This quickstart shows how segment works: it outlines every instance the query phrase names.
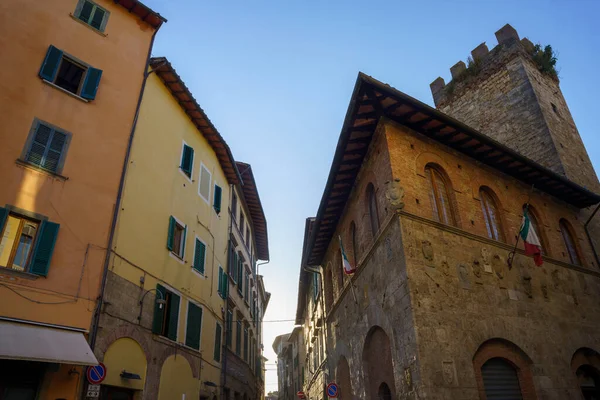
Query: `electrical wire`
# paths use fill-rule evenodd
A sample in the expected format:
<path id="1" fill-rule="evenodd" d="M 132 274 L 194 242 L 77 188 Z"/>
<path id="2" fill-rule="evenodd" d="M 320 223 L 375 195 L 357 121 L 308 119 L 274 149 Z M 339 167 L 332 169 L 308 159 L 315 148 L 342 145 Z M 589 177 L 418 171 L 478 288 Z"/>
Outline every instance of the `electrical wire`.
<path id="1" fill-rule="evenodd" d="M 50 305 L 66 304 L 71 303 L 75 303 L 77 302 L 77 298 L 76 298 L 72 300 L 56 302 L 46 302 L 35 300 L 24 295 L 18 292 L 18 291 L 3 283 L 0 283 L 0 285 L 5 287 L 17 295 L 29 301 L 37 304 Z"/>

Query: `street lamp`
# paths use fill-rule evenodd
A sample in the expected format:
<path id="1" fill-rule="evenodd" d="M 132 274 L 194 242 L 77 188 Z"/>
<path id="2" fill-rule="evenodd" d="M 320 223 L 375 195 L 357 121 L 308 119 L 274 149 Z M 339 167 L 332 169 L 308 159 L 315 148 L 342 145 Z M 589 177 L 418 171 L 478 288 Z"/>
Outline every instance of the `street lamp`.
<path id="1" fill-rule="evenodd" d="M 140 305 L 140 310 L 139 314 L 137 318 L 138 320 L 138 325 L 141 321 L 143 309 L 143 301 L 146 295 L 152 291 L 156 291 L 157 295 L 157 297 L 155 300 L 156 304 L 158 304 L 160 309 L 162 309 L 162 305 L 166 305 L 166 299 L 164 299 L 162 292 L 161 292 L 155 288 L 147 291 L 144 294 L 141 298 L 139 303 Z"/>

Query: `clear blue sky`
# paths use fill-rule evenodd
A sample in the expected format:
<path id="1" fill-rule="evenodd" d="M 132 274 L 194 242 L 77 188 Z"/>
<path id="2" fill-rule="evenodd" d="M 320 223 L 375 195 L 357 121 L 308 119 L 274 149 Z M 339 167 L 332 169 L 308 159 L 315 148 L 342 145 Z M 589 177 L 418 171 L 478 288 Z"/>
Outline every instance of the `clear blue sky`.
<path id="1" fill-rule="evenodd" d="M 316 214 L 357 73 L 362 71 L 428 104 L 432 104 L 429 84 L 439 75 L 450 81 L 449 68 L 459 60 L 465 61 L 473 48 L 485 40 L 490 50 L 496 43 L 494 32 L 508 22 L 516 28 L 521 37 L 529 37 L 534 43 L 551 44 L 557 53 L 561 87 L 596 170 L 600 169 L 600 138 L 597 125 L 600 55 L 600 34 L 596 20 L 600 12 L 600 2 L 588 1 L 421 1 L 242 1 L 144 0 L 148 5 L 168 19 L 156 38 L 154 56 L 167 56 L 231 148 L 236 159 L 252 164 L 269 227 L 271 263 L 260 269 L 272 297 L 265 320 L 294 319 L 304 219 Z M 265 354 L 268 358 L 267 391 L 277 389 L 272 341 L 276 335 L 291 331 L 293 323 L 267 323 L 264 329 Z"/>

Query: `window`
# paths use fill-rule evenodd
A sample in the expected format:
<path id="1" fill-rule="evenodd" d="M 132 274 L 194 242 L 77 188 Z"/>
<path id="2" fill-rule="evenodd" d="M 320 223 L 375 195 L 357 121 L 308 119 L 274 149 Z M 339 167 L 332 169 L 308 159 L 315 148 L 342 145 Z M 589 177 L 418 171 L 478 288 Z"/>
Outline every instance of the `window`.
<path id="1" fill-rule="evenodd" d="M 366 191 L 368 206 L 368 211 L 370 219 L 371 229 L 372 234 L 374 238 L 379 229 L 379 220 L 378 215 L 377 202 L 374 187 L 372 183 L 369 183 Z"/>
<path id="2" fill-rule="evenodd" d="M 244 285 L 244 297 L 247 304 L 249 300 L 249 273 L 247 270 L 243 272 L 245 272 Z"/>
<path id="3" fill-rule="evenodd" d="M 34 218 L 14 212 L 6 208 L 0 208 L 0 266 L 6 268 L 19 271 L 23 271 L 42 276 L 47 276 L 60 225 L 39 218 Z"/>
<path id="4" fill-rule="evenodd" d="M 211 174 L 209 170 L 202 164 L 201 165 L 200 172 L 199 193 L 202 198 L 208 203 L 210 204 L 210 194 L 211 178 Z"/>
<path id="5" fill-rule="evenodd" d="M 220 215 L 221 208 L 222 192 L 222 188 L 219 186 L 215 184 L 214 186 L 214 190 L 213 207 L 216 213 Z"/>
<path id="6" fill-rule="evenodd" d="M 167 248 L 175 255 L 182 260 L 184 256 L 187 227 L 178 221 L 172 216 L 170 218 L 168 235 Z"/>
<path id="7" fill-rule="evenodd" d="M 188 307 L 185 342 L 186 346 L 190 347 L 199 351 L 200 347 L 201 330 L 202 320 L 202 315 L 203 313 L 202 308 L 193 303 L 189 302 Z"/>
<path id="8" fill-rule="evenodd" d="M 161 285 L 157 284 L 156 293 L 157 291 L 156 298 L 165 300 L 166 304 L 155 302 L 153 325 L 152 331 L 156 334 L 166 337 L 173 341 L 177 340 L 178 319 L 179 313 L 180 297 L 172 292 L 168 290 Z"/>
<path id="9" fill-rule="evenodd" d="M 196 238 L 195 244 L 194 255 L 193 269 L 200 273 L 200 274 L 204 275 L 205 271 L 206 247 L 205 243 L 203 243 L 200 239 Z"/>
<path id="10" fill-rule="evenodd" d="M 577 245 L 573 231 L 569 223 L 565 220 L 561 219 L 559 223 L 560 229 L 563 239 L 571 264 L 582 265 L 581 260 L 580 254 Z"/>
<path id="11" fill-rule="evenodd" d="M 53 173 L 61 173 L 64 165 L 65 159 L 71 136 L 71 134 L 52 125 L 38 119 L 34 119 L 26 144 L 21 156 L 22 160 L 28 163 L 36 166 Z"/>
<path id="12" fill-rule="evenodd" d="M 540 228 L 540 224 L 539 224 L 536 210 L 531 206 L 523 205 L 523 210 L 525 210 L 527 206 L 527 214 L 529 218 L 531 225 L 536 233 L 541 246 L 541 254 L 548 254 L 548 250 L 546 247 L 544 236 L 544 232 Z"/>
<path id="13" fill-rule="evenodd" d="M 95 3 L 89 0 L 80 0 L 78 3 L 74 13 L 74 16 L 92 27 L 97 30 L 103 32 L 105 29 L 109 14 L 109 12 Z"/>
<path id="14" fill-rule="evenodd" d="M 356 240 L 356 226 L 354 221 L 352 221 L 350 226 L 350 230 L 351 248 L 354 261 L 354 266 L 356 269 L 358 262 L 357 242 Z"/>
<path id="15" fill-rule="evenodd" d="M 216 325 L 215 336 L 214 359 L 215 361 L 220 362 L 221 360 L 221 350 L 222 330 L 221 326 L 218 322 Z"/>
<path id="16" fill-rule="evenodd" d="M 504 241 L 499 212 L 499 210 L 493 194 L 487 187 L 481 187 L 479 194 L 486 227 L 489 238 L 499 241 Z"/>
<path id="17" fill-rule="evenodd" d="M 228 279 L 226 274 L 221 266 L 219 266 L 218 288 L 218 292 L 221 298 L 226 299 L 228 296 Z"/>
<path id="18" fill-rule="evenodd" d="M 51 45 L 48 50 L 45 58 L 38 75 L 43 79 L 56 85 L 72 93 L 85 99 L 92 100 L 95 98 L 102 74 L 102 70 L 94 68 L 66 54 L 61 50 Z"/>
<path id="19" fill-rule="evenodd" d="M 194 149 L 191 147 L 184 143 L 182 150 L 180 168 L 183 173 L 189 178 L 192 178 L 193 165 L 194 157 Z"/>
<path id="20" fill-rule="evenodd" d="M 247 363 L 248 359 L 248 328 L 244 328 L 244 349 L 243 358 Z"/>
<path id="21" fill-rule="evenodd" d="M 230 308 L 227 312 L 226 323 L 226 343 L 227 347 L 231 347 L 232 346 L 233 326 L 233 312 Z"/>
<path id="22" fill-rule="evenodd" d="M 235 250 L 235 245 L 234 243 L 230 241 L 229 248 L 230 246 L 229 268 L 229 274 L 232 278 L 235 284 L 236 282 L 237 284 L 237 274 L 238 256 L 237 252 Z"/>
<path id="23" fill-rule="evenodd" d="M 313 300 L 314 298 L 315 302 L 318 297 L 320 290 L 320 285 L 319 274 L 315 272 L 313 274 Z"/>
<path id="24" fill-rule="evenodd" d="M 438 221 L 448 225 L 455 225 L 455 219 L 452 211 L 448 189 L 446 181 L 439 170 L 428 165 L 425 169 L 426 174 L 430 184 L 430 196 L 433 212 L 433 218 Z"/>
<path id="25" fill-rule="evenodd" d="M 237 196 L 235 192 L 236 191 L 232 191 L 232 204 L 231 209 L 232 217 L 235 221 L 237 218 Z"/>
<path id="26" fill-rule="evenodd" d="M 246 228 L 246 233 L 245 240 L 246 246 L 249 250 L 250 246 L 250 230 L 248 226 Z"/>
<path id="27" fill-rule="evenodd" d="M 508 362 L 501 358 L 492 358 L 485 363 L 481 368 L 481 372 L 486 396 L 489 399 L 522 399 L 522 394 L 517 373 L 514 367 Z"/>
<path id="28" fill-rule="evenodd" d="M 242 328 L 242 324 L 241 320 L 237 319 L 239 320 L 236 323 L 237 327 L 236 332 L 236 353 L 239 357 L 241 354 L 241 342 Z"/>
<path id="29" fill-rule="evenodd" d="M 242 213 L 240 209 L 240 219 L 239 224 L 240 232 L 241 234 L 244 230 L 245 222 L 245 218 L 243 212 Z"/>
<path id="30" fill-rule="evenodd" d="M 238 289 L 238 293 L 243 296 L 243 283 L 244 285 L 243 276 L 244 268 L 242 255 L 240 254 L 239 253 L 238 258 L 237 273 L 238 273 L 237 277 Z"/>

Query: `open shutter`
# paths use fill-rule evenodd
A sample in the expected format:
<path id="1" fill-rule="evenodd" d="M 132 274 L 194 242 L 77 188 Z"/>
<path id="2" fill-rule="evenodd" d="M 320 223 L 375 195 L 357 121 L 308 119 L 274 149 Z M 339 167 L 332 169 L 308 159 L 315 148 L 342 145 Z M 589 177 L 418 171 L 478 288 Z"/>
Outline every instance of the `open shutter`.
<path id="1" fill-rule="evenodd" d="M 34 274 L 42 276 L 47 276 L 48 271 L 59 229 L 59 224 L 46 221 L 43 221 L 41 225 L 39 235 L 37 239 L 29 271 Z"/>
<path id="2" fill-rule="evenodd" d="M 188 303 L 188 311 L 185 344 L 190 347 L 199 350 L 200 346 L 201 323 L 202 321 L 202 309 L 196 305 L 192 303 Z"/>
<path id="3" fill-rule="evenodd" d="M 213 206 L 218 215 L 219 214 L 221 210 L 221 205 L 222 189 L 219 185 L 215 185 L 214 191 L 214 195 Z"/>
<path id="4" fill-rule="evenodd" d="M 168 234 L 167 246 L 168 250 L 173 251 L 174 237 L 174 233 L 176 221 L 175 221 L 174 217 L 170 216 Z"/>
<path id="5" fill-rule="evenodd" d="M 156 334 L 161 334 L 162 330 L 162 326 L 164 317 L 164 313 L 166 312 L 166 305 L 160 304 L 156 301 L 160 299 L 165 300 L 166 298 L 166 291 L 164 287 L 157 283 L 155 302 L 154 307 L 154 314 L 153 319 L 152 332 Z"/>
<path id="6" fill-rule="evenodd" d="M 180 167 L 183 172 L 191 178 L 193 162 L 194 154 L 194 150 L 193 148 L 189 146 L 184 144 L 183 152 L 182 156 L 181 165 Z"/>
<path id="7" fill-rule="evenodd" d="M 187 225 L 186 225 L 183 231 L 182 237 L 181 252 L 181 258 L 183 259 L 185 254 L 185 250 L 187 231 Z"/>
<path id="8" fill-rule="evenodd" d="M 0 207 L 0 234 L 2 233 L 4 226 L 6 220 L 8 216 L 8 210 Z"/>
<path id="9" fill-rule="evenodd" d="M 59 64 L 62 58 L 63 52 L 50 44 L 46 56 L 42 65 L 39 72 L 39 76 L 44 79 L 51 82 L 55 79 Z"/>
<path id="10" fill-rule="evenodd" d="M 99 84 L 102 74 L 102 70 L 89 67 L 86 74 L 81 93 L 81 97 L 89 100 L 93 100 L 95 98 Z"/>
<path id="11" fill-rule="evenodd" d="M 221 326 L 217 323 L 216 327 L 215 338 L 214 359 L 215 361 L 220 362 L 221 358 L 221 338 L 222 334 L 221 330 Z"/>
<path id="12" fill-rule="evenodd" d="M 204 274 L 205 270 L 205 258 L 206 248 L 205 244 L 200 241 L 201 240 L 196 239 L 195 245 L 194 260 L 194 266 L 193 264 L 194 269 L 198 271 L 199 273 Z"/>
<path id="13" fill-rule="evenodd" d="M 218 284 L 218 292 L 222 298 L 224 298 L 223 287 L 223 272 L 222 267 L 219 267 Z"/>
<path id="14" fill-rule="evenodd" d="M 175 342 L 177 338 L 177 333 L 179 312 L 179 308 L 180 300 L 179 296 L 172 293 L 171 294 L 169 309 L 169 316 L 167 337 Z"/>

